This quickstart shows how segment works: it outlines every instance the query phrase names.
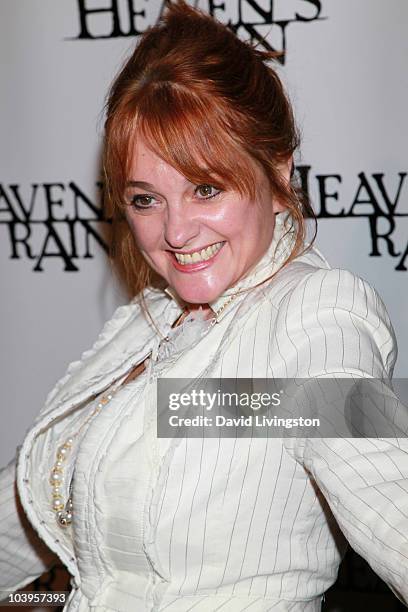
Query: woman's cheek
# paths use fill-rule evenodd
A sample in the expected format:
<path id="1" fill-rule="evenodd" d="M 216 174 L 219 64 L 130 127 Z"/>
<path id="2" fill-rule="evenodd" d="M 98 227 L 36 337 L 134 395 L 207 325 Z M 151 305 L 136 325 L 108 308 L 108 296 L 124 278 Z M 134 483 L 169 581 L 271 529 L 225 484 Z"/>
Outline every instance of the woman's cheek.
<path id="1" fill-rule="evenodd" d="M 138 247 L 141 251 L 150 251 L 153 247 L 155 240 L 154 224 L 148 221 L 150 219 L 134 218 L 128 217 L 128 222 L 131 232 Z"/>

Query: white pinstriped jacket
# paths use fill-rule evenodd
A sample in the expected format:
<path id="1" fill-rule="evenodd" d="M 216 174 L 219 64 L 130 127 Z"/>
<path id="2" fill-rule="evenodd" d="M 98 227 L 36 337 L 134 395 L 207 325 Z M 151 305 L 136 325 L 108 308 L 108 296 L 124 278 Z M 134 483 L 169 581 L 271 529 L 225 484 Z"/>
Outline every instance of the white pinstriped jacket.
<path id="1" fill-rule="evenodd" d="M 319 611 L 323 592 L 334 582 L 345 545 L 345 537 L 404 601 L 408 602 L 408 444 L 403 439 L 314 439 L 292 443 L 278 439 L 157 439 L 155 428 L 155 378 L 160 375 L 174 377 L 307 377 L 334 376 L 391 377 L 396 355 L 396 342 L 386 310 L 375 291 L 365 282 L 345 270 L 331 269 L 315 248 L 282 269 L 272 281 L 237 297 L 221 315 L 219 324 L 186 351 L 160 362 L 155 360 L 159 340 L 157 332 L 135 303 L 119 308 L 103 330 L 94 347 L 73 364 L 48 397 L 46 405 L 28 433 L 19 454 L 16 494 L 14 461 L 0 473 L 0 590 L 18 589 L 43 572 L 58 555 L 73 577 L 73 588 L 66 610 L 73 611 L 165 612 Z M 50 506 L 48 478 L 57 446 L 84 420 L 92 406 L 92 398 L 153 352 L 148 370 L 117 393 L 108 408 L 93 419 L 75 455 L 74 506 L 73 532 L 59 529 Z M 280 238 L 284 233 L 284 214 L 279 214 L 271 247 L 253 271 L 234 288 L 250 287 L 275 271 L 291 249 L 291 237 Z M 179 304 L 161 291 L 146 292 L 149 310 L 165 336 L 181 311 Z"/>

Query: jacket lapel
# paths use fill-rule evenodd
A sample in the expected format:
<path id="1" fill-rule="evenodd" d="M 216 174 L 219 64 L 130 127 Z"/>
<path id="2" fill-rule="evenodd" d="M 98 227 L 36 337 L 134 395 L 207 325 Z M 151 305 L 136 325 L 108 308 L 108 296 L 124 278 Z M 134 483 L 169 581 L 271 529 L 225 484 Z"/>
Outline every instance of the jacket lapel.
<path id="1" fill-rule="evenodd" d="M 42 421 L 53 413 L 53 417 L 60 416 L 66 411 L 79 404 L 101 391 L 123 375 L 134 365 L 145 359 L 160 341 L 158 329 L 163 336 L 167 335 L 173 321 L 180 311 L 179 306 L 162 293 L 148 304 L 149 311 L 156 327 L 142 311 L 138 304 L 132 304 L 119 308 L 112 319 L 105 326 L 97 341 L 91 350 L 83 354 L 81 360 L 70 365 L 66 375 L 39 416 L 36 422 Z"/>

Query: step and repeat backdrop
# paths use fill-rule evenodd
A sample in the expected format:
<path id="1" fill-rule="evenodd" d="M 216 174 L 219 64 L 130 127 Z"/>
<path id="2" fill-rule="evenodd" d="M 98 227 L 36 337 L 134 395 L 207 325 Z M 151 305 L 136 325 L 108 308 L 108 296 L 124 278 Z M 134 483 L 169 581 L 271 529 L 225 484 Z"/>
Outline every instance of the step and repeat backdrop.
<path id="1" fill-rule="evenodd" d="M 88 348 L 117 305 L 127 302 L 128 296 L 115 277 L 106 255 L 106 222 L 102 217 L 99 204 L 101 189 L 99 170 L 105 98 L 109 84 L 137 40 L 138 35 L 156 21 L 165 3 L 157 0 L 2 0 L 0 7 L 1 96 L 0 233 L 1 299 L 0 303 L 2 402 L 0 465 L 7 463 L 42 404 L 48 391 L 72 361 Z M 394 324 L 399 344 L 399 356 L 395 376 L 408 377 L 408 187 L 407 130 L 408 86 L 406 63 L 408 52 L 408 4 L 403 0 L 202 0 L 195 4 L 232 26 L 243 38 L 255 40 L 261 48 L 282 51 L 278 67 L 292 99 L 303 138 L 302 148 L 295 162 L 305 190 L 309 193 L 319 220 L 317 245 L 332 265 L 347 268 L 368 280 L 379 290 Z"/>
<path id="2" fill-rule="evenodd" d="M 101 183 L 99 173 L 105 98 L 110 82 L 142 32 L 157 20 L 165 4 L 160 0 L 1 0 L 0 7 L 0 135 L 0 144 L 1 392 L 0 467 L 10 460 L 53 384 L 63 374 L 67 365 L 89 347 L 117 305 L 127 302 L 127 293 L 116 279 L 107 257 L 106 232 L 108 225 L 100 210 Z M 408 377 L 408 172 L 407 141 L 408 79 L 406 65 L 408 54 L 408 3 L 404 0 L 202 0 L 194 3 L 263 48 L 282 52 L 278 68 L 292 99 L 303 138 L 302 148 L 296 159 L 297 172 L 314 205 L 319 222 L 317 245 L 332 265 L 347 268 L 371 282 L 383 298 L 395 327 L 400 350 L 394 376 Z M 325 612 L 351 612 L 368 606 L 371 611 L 404 609 L 360 558 L 350 553 L 342 565 L 337 584 L 326 596 Z M 34 583 L 32 589 L 67 588 L 68 577 L 63 568 L 57 568 Z"/>

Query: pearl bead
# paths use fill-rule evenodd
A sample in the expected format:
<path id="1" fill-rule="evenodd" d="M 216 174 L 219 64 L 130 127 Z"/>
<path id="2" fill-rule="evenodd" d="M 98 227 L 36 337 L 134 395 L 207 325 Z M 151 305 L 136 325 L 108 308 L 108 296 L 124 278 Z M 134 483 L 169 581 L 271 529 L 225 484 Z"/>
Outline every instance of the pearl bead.
<path id="1" fill-rule="evenodd" d="M 52 503 L 52 506 L 54 510 L 62 510 L 64 507 L 63 499 L 60 497 L 56 498 L 55 498 Z"/>
<path id="2" fill-rule="evenodd" d="M 60 446 L 57 452 L 57 456 L 59 460 L 63 460 L 65 459 L 68 453 L 68 448 L 67 448 L 63 446 Z M 61 456 L 61 459 L 60 458 Z"/>
<path id="3" fill-rule="evenodd" d="M 59 473 L 55 473 L 53 472 L 50 477 L 50 483 L 53 485 L 57 483 L 60 484 L 63 480 L 62 475 Z"/>

